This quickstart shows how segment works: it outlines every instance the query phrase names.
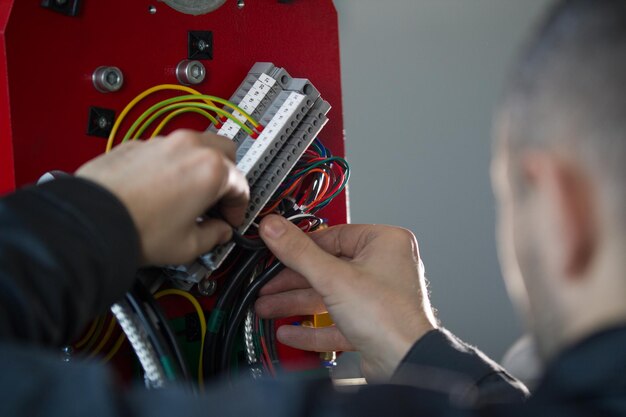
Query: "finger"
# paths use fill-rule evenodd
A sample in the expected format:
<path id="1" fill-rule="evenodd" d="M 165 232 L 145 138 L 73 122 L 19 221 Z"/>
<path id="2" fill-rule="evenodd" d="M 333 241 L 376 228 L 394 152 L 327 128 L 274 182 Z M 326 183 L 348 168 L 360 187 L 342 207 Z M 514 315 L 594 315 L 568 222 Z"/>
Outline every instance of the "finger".
<path id="1" fill-rule="evenodd" d="M 233 226 L 238 226 L 243 222 L 248 204 L 249 200 L 249 187 L 245 177 L 230 160 L 225 160 L 227 178 L 224 186 L 219 195 L 220 199 L 219 204 L 220 211 L 224 219 Z"/>
<path id="2" fill-rule="evenodd" d="M 197 256 L 210 251 L 216 246 L 228 242 L 232 236 L 232 228 L 229 224 L 222 220 L 216 219 L 209 219 L 199 224 L 198 224 L 194 234 L 196 252 L 193 256 Z"/>
<path id="3" fill-rule="evenodd" d="M 304 289 L 312 287 L 307 280 L 303 276 L 292 270 L 288 269 L 285 269 L 260 290 L 259 294 L 260 296 L 273 294 L 298 289 Z"/>
<path id="4" fill-rule="evenodd" d="M 319 247 L 336 256 L 354 258 L 360 255 L 366 255 L 377 254 L 376 258 L 380 259 L 389 254 L 396 257 L 400 254 L 406 254 L 410 252 L 419 257 L 416 238 L 410 231 L 398 227 L 379 225 L 340 225 L 308 234 Z"/>
<path id="5" fill-rule="evenodd" d="M 227 138 L 208 131 L 206 131 L 198 134 L 202 143 L 202 144 L 219 150 L 233 162 L 235 162 L 236 158 L 236 153 L 237 147 L 235 143 L 231 140 Z"/>
<path id="6" fill-rule="evenodd" d="M 299 349 L 318 352 L 343 351 L 353 351 L 355 350 L 351 343 L 346 339 L 336 326 L 320 328 L 313 328 L 298 326 L 285 325 L 277 328 L 277 339 L 284 344 Z"/>
<path id="7" fill-rule="evenodd" d="M 271 215 L 265 217 L 260 226 L 260 234 L 266 244 L 276 257 L 288 267 L 304 276 L 319 293 L 324 297 L 335 293 L 339 293 L 349 287 L 348 281 L 352 275 L 352 268 L 348 263 L 328 253 L 315 244 L 307 235 L 296 226 L 280 216 Z"/>
<path id="8" fill-rule="evenodd" d="M 328 311 L 321 297 L 313 288 L 301 289 L 284 292 L 276 294 L 263 296 L 258 299 L 255 304 L 255 308 L 258 315 L 263 318 L 268 319 L 281 318 L 300 315 L 320 314 Z"/>

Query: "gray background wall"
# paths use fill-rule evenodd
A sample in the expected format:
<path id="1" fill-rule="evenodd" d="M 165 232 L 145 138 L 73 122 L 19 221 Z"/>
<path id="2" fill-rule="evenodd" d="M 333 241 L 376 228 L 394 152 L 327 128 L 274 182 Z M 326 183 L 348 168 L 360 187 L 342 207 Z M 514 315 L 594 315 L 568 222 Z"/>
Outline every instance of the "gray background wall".
<path id="1" fill-rule="evenodd" d="M 505 292 L 497 259 L 494 235 L 495 212 L 489 179 L 491 112 L 499 96 L 507 70 L 519 46 L 550 0 L 335 0 L 340 19 L 345 119 L 348 156 L 353 167 L 350 189 L 352 223 L 386 223 L 410 228 L 417 235 L 431 285 L 433 302 L 444 325 L 469 342 L 479 345 L 487 353 L 498 359 L 522 331 Z"/>

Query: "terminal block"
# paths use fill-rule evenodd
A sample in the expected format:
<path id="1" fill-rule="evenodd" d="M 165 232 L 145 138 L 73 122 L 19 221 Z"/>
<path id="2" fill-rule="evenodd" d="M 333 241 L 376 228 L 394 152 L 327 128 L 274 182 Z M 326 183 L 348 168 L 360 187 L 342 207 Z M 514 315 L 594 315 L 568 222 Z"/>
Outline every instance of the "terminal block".
<path id="1" fill-rule="evenodd" d="M 291 82 L 292 78 L 287 71 L 282 68 L 278 68 L 270 63 L 256 63 L 252 68 L 237 90 L 230 99 L 231 102 L 236 103 L 245 111 L 258 121 L 275 99 L 287 86 Z M 213 126 L 209 129 L 221 135 L 230 138 L 238 145 L 246 136 L 245 132 L 232 120 L 228 119 L 220 128 Z M 243 123 L 247 123 L 247 119 L 244 118 L 242 114 L 237 111 L 231 112 L 237 119 Z"/>
<path id="2" fill-rule="evenodd" d="M 293 78 L 283 69 L 268 63 L 256 63 L 231 99 L 260 122 L 264 129 L 256 139 L 248 135 L 234 123 L 225 122 L 219 129 L 212 127 L 213 131 L 230 138 L 237 143 L 237 167 L 245 174 L 250 186 L 250 201 L 246 211 L 244 222 L 237 231 L 243 235 L 271 199 L 304 153 L 328 121 L 327 114 L 330 110 L 330 104 L 321 98 L 320 93 L 308 79 Z M 168 276 L 178 282 L 181 287 L 188 288 L 210 276 L 211 272 L 217 269 L 233 250 L 235 244 L 231 242 L 217 247 L 211 252 L 201 256 L 191 264 L 167 267 L 165 271 Z M 235 110 L 232 114 L 243 122 L 247 120 Z"/>

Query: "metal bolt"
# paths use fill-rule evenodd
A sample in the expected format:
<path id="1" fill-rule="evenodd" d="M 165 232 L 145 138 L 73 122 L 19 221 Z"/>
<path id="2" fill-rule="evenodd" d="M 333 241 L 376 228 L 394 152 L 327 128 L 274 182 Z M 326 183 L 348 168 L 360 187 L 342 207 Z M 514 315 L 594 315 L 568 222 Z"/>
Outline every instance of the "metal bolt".
<path id="1" fill-rule="evenodd" d="M 155 6 L 154 5 L 150 5 L 148 9 L 149 13 L 152 14 L 156 14 L 157 10 Z"/>
<path id="2" fill-rule="evenodd" d="M 92 81 L 95 88 L 99 91 L 105 93 L 118 91 L 123 85 L 124 79 L 123 74 L 119 68 L 111 66 L 102 66 L 97 68 L 92 75 Z"/>
<path id="3" fill-rule="evenodd" d="M 209 278 L 206 278 L 198 283 L 198 289 L 201 294 L 205 296 L 210 296 L 214 294 L 216 292 L 217 288 L 217 281 L 214 280 Z"/>
<path id="4" fill-rule="evenodd" d="M 177 65 L 176 70 L 176 75 L 179 82 L 184 85 L 193 85 L 200 84 L 205 78 L 206 74 L 206 70 L 204 66 L 201 62 L 194 60 L 183 60 Z"/>
<path id="5" fill-rule="evenodd" d="M 208 47 L 209 45 L 202 39 L 198 41 L 197 48 L 200 51 L 205 51 Z"/>
<path id="6" fill-rule="evenodd" d="M 238 0 L 237 2 L 237 6 L 239 9 L 243 9 L 245 6 L 245 1 L 243 0 Z"/>
<path id="7" fill-rule="evenodd" d="M 102 116 L 97 119 L 97 124 L 100 129 L 106 129 L 109 124 L 109 122 L 105 116 Z"/>

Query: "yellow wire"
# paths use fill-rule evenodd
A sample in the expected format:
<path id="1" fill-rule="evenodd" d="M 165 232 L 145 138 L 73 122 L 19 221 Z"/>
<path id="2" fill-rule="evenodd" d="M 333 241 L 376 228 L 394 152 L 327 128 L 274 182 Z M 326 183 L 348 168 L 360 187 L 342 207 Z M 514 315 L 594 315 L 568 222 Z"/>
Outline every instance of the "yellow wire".
<path id="1" fill-rule="evenodd" d="M 104 363 L 106 363 L 110 361 L 120 349 L 126 337 L 124 332 L 122 332 L 115 343 L 110 352 L 104 357 L 103 362 Z"/>
<path id="2" fill-rule="evenodd" d="M 199 386 L 203 388 L 203 354 L 205 337 L 207 328 L 205 316 L 200 303 L 190 294 L 184 291 L 176 289 L 168 289 L 157 292 L 155 295 L 155 299 L 170 295 L 175 295 L 184 297 L 194 306 L 200 322 L 201 330 L 201 343 L 198 370 L 198 376 Z"/>
<path id="3" fill-rule="evenodd" d="M 108 139 L 106 147 L 106 152 L 109 152 L 113 146 L 115 136 L 122 122 L 126 116 L 134 106 L 147 96 L 158 91 L 167 90 L 172 90 L 183 91 L 191 94 L 202 95 L 200 92 L 189 87 L 172 84 L 162 84 L 149 88 L 138 95 L 123 109 L 113 126 Z M 210 100 L 204 100 L 208 105 L 217 106 Z"/>
<path id="4" fill-rule="evenodd" d="M 153 138 L 159 135 L 163 129 L 173 118 L 177 116 L 188 112 L 192 112 L 200 114 L 204 116 L 208 119 L 213 122 L 214 118 L 211 114 L 204 110 L 199 108 L 189 107 L 185 107 L 170 113 L 165 117 L 153 132 L 149 138 Z"/>
<path id="5" fill-rule="evenodd" d="M 92 320 L 91 325 L 88 330 L 85 334 L 84 337 L 74 344 L 74 346 L 76 349 L 80 348 L 87 343 L 95 331 L 97 323 L 97 319 L 93 319 L 95 320 Z"/>
<path id="6" fill-rule="evenodd" d="M 107 329 L 103 337 L 100 342 L 97 346 L 88 356 L 90 358 L 98 354 L 104 347 L 110 338 L 113 331 L 115 327 L 116 321 L 115 317 L 111 317 L 111 320 Z"/>

